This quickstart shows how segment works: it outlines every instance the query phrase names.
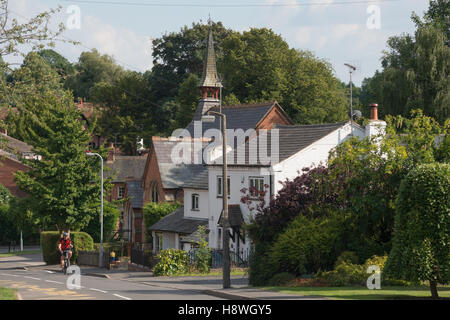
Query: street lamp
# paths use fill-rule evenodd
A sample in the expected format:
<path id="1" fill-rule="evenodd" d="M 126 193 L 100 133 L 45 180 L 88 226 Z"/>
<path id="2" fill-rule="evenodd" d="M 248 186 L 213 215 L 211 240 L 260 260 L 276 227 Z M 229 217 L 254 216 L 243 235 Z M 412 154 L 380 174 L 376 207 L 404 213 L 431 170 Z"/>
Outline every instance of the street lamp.
<path id="1" fill-rule="evenodd" d="M 349 68 L 350 80 L 350 111 L 351 129 L 351 133 L 353 136 L 353 116 L 352 99 L 352 74 L 355 70 L 356 72 L 356 67 L 351 65 L 347 63 L 343 64 Z"/>
<path id="2" fill-rule="evenodd" d="M 226 133 L 226 118 L 225 114 L 219 112 L 211 111 L 207 111 L 206 115 L 202 116 L 202 122 L 214 122 L 215 120 L 214 114 L 222 118 L 222 123 L 221 130 L 222 132 L 222 143 L 223 141 L 222 152 L 223 165 L 222 184 L 223 182 L 222 191 L 223 208 L 222 217 L 223 241 L 223 261 L 222 265 L 223 271 L 223 288 L 225 289 L 230 288 L 230 260 L 229 239 L 229 235 L 228 231 L 229 227 L 228 202 L 228 189 L 227 166 L 227 161 L 226 152 L 227 148 Z"/>
<path id="3" fill-rule="evenodd" d="M 100 223 L 101 227 L 100 234 L 100 243 L 99 262 L 99 267 L 102 268 L 103 266 L 103 159 L 101 155 L 97 153 L 87 152 L 86 151 L 86 156 L 97 156 L 100 158 L 101 166 L 101 208 Z"/>

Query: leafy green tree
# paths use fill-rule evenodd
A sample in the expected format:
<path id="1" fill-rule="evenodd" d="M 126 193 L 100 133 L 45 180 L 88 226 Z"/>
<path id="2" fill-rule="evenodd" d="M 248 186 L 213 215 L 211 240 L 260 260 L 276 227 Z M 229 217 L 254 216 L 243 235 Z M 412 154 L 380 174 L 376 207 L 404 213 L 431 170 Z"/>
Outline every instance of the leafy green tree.
<path id="1" fill-rule="evenodd" d="M 71 75 L 75 72 L 75 68 L 72 63 L 71 63 L 64 57 L 55 51 L 51 49 L 44 49 L 37 52 L 41 57 L 45 59 L 50 66 L 55 69 L 62 78 L 64 82 L 67 78 L 67 77 Z"/>
<path id="2" fill-rule="evenodd" d="M 120 78 L 123 73 L 123 68 L 116 64 L 113 58 L 107 55 L 101 55 L 95 48 L 91 51 L 81 53 L 78 62 L 75 66 L 75 74 L 67 79 L 66 84 L 67 88 L 73 91 L 73 94 L 76 99 L 81 98 L 84 100 L 89 100 L 91 96 L 91 90 L 95 84 L 104 82 L 105 83 L 112 83 Z"/>
<path id="3" fill-rule="evenodd" d="M 198 89 L 199 77 L 195 74 L 189 74 L 187 77 L 180 85 L 178 92 L 177 100 L 179 104 L 176 117 L 176 123 L 178 128 L 183 128 L 187 126 L 192 119 L 194 114 L 197 107 L 199 97 L 198 93 Z"/>
<path id="4" fill-rule="evenodd" d="M 450 48 L 448 40 L 448 30 L 442 30 L 444 25 L 448 28 L 449 22 L 448 14 L 445 18 L 444 12 L 449 10 L 445 1 L 431 1 L 432 10 L 425 14 L 425 22 L 420 21 L 418 17 L 413 14 L 413 19 L 418 26 L 414 36 L 408 34 L 389 38 L 387 43 L 388 47 L 384 52 L 382 63 L 383 70 L 377 73 L 371 78 L 363 81 L 364 102 L 375 102 L 379 103 L 382 116 L 387 114 L 407 116 L 412 109 L 422 108 L 425 114 L 436 118 L 442 125 L 449 116 L 450 96 L 450 81 L 448 76 L 450 69 Z"/>
<path id="5" fill-rule="evenodd" d="M 28 172 L 17 172 L 15 178 L 18 185 L 21 189 L 29 194 L 33 207 L 33 211 L 40 220 L 41 225 L 52 228 L 56 225 L 59 230 L 79 230 L 85 226 L 96 212 L 95 203 L 99 201 L 98 174 L 99 165 L 98 160 L 85 156 L 85 151 L 90 139 L 90 130 L 84 128 L 80 113 L 73 105 L 73 99 L 71 95 L 59 96 L 48 94 L 46 95 L 29 97 L 20 111 L 22 122 L 28 125 L 22 132 L 24 141 L 33 146 L 34 151 L 42 159 L 24 160 L 31 168 Z"/>
<path id="6" fill-rule="evenodd" d="M 158 203 L 150 202 L 145 205 L 143 209 L 143 216 L 145 224 L 147 228 L 151 226 L 167 215 L 171 213 L 175 210 L 180 207 L 180 203 L 167 203 L 169 202 Z M 147 242 L 152 243 L 152 237 L 151 232 L 146 232 L 146 236 Z"/>
<path id="7" fill-rule="evenodd" d="M 403 180 L 401 184 L 397 200 L 397 207 L 395 221 L 395 230 L 392 250 L 389 256 L 385 270 L 388 275 L 411 281 L 429 281 L 432 298 L 438 298 L 437 284 L 447 284 L 450 280 L 450 195 L 450 165 L 438 163 L 419 166 L 411 170 Z"/>
<path id="8" fill-rule="evenodd" d="M 117 229 L 117 224 L 119 219 L 120 213 L 118 209 L 116 204 L 105 201 L 103 211 L 103 223 L 104 241 L 107 242 L 113 239 L 114 234 Z M 95 210 L 96 210 L 94 215 L 86 226 L 81 230 L 89 234 L 93 239 L 95 243 L 100 243 L 100 207 L 96 202 Z"/>
<path id="9" fill-rule="evenodd" d="M 160 132 L 159 129 L 164 129 L 164 125 L 167 125 L 169 119 L 163 120 L 168 115 L 163 112 L 164 106 L 155 105 L 149 99 L 148 95 L 147 84 L 142 74 L 135 72 L 123 72 L 121 77 L 110 82 L 100 82 L 95 84 L 91 89 L 91 99 L 98 107 L 101 112 L 101 116 L 98 122 L 98 133 L 102 136 L 111 138 L 116 137 L 111 141 L 116 141 L 124 153 L 130 155 L 135 155 L 137 150 L 137 140 L 143 138 L 145 143 L 150 143 L 152 135 Z"/>

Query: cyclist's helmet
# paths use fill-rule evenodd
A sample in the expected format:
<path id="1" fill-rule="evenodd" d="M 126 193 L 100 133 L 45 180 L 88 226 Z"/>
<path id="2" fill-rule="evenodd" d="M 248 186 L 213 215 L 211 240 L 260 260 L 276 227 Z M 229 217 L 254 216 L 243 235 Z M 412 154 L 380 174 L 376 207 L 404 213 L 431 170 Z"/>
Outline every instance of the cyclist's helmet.
<path id="1" fill-rule="evenodd" d="M 65 236 L 69 236 L 69 233 L 68 232 L 64 232 L 63 234 L 64 238 Z"/>

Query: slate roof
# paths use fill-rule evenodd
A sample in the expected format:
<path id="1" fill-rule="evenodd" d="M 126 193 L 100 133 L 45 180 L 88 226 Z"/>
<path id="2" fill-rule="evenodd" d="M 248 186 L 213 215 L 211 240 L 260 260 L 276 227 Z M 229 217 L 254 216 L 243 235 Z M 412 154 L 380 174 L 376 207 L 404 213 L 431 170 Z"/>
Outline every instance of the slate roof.
<path id="1" fill-rule="evenodd" d="M 192 176 L 188 181 L 184 183 L 183 187 L 188 188 L 199 189 L 208 190 L 208 171 L 206 166 L 202 165 L 200 166 L 196 166 L 195 171 Z"/>
<path id="2" fill-rule="evenodd" d="M 142 208 L 143 206 L 143 194 L 144 194 L 141 184 L 142 186 L 141 181 L 126 181 L 127 187 L 128 198 L 129 196 L 131 205 L 132 208 Z"/>
<path id="3" fill-rule="evenodd" d="M 110 178 L 113 174 L 114 176 L 113 182 L 125 182 L 130 179 L 138 180 L 142 179 L 145 167 L 146 161 L 146 156 L 115 156 L 114 162 L 104 164 L 112 170 L 105 171 L 105 178 Z"/>
<path id="4" fill-rule="evenodd" d="M 188 218 L 184 217 L 184 206 L 182 206 L 170 214 L 164 217 L 156 223 L 148 228 L 149 230 L 154 231 L 161 231 L 178 233 L 185 234 L 191 234 L 197 230 L 200 225 L 207 226 L 208 224 L 208 219 Z"/>
<path id="5" fill-rule="evenodd" d="M 229 221 L 231 227 L 240 227 L 244 222 L 244 220 L 241 209 L 239 204 L 235 204 L 231 205 L 228 205 L 228 209 Z M 223 224 L 222 212 L 220 216 L 218 224 L 221 225 Z"/>
<path id="6" fill-rule="evenodd" d="M 196 177 L 198 173 L 203 172 L 205 169 L 203 164 L 175 164 L 171 156 L 173 148 L 181 141 L 174 141 L 167 139 L 154 137 L 152 141 L 157 160 L 163 187 L 167 189 L 182 188 L 185 183 L 189 182 Z M 199 153 L 199 160 L 202 161 L 202 153 Z M 193 155 L 191 155 L 191 163 L 194 163 Z M 206 146 L 207 142 L 202 142 L 202 146 Z"/>
<path id="7" fill-rule="evenodd" d="M 307 125 L 275 125 L 272 129 L 279 129 L 278 134 L 278 162 L 283 161 L 334 131 L 345 125 L 348 122 L 340 122 L 342 123 L 329 124 Z M 258 136 L 254 136 L 247 141 L 244 146 L 244 152 L 240 153 L 236 146 L 236 140 L 234 143 L 234 149 L 227 154 L 228 165 L 231 166 L 247 165 L 264 166 L 269 166 L 270 164 L 266 163 L 259 158 L 259 142 L 255 139 L 260 139 L 262 133 Z M 272 130 L 267 130 L 267 154 L 270 158 L 272 146 L 271 142 L 272 138 Z M 211 165 L 221 165 L 223 161 L 221 156 Z M 229 142 L 230 146 L 233 143 Z"/>
<path id="8" fill-rule="evenodd" d="M 33 148 L 31 146 L 24 142 L 7 135 L 3 133 L 0 133 L 0 137 L 3 139 L 6 139 L 6 145 L 1 145 L 0 147 L 4 150 L 11 153 L 31 153 Z"/>
<path id="9" fill-rule="evenodd" d="M 226 106 L 222 106 L 222 113 L 226 115 L 227 129 L 241 129 L 245 131 L 249 129 L 255 129 L 257 125 L 265 116 L 277 103 L 276 101 L 270 101 L 254 104 L 238 105 Z M 210 123 L 202 122 L 202 134 L 207 130 L 213 128 L 219 129 L 221 119 L 217 116 L 214 122 Z M 194 121 L 201 121 L 201 115 L 197 113 L 193 119 L 186 128 L 192 137 L 194 137 Z M 219 112 L 220 108 L 217 105 L 209 110 Z"/>
<path id="10" fill-rule="evenodd" d="M 208 33 L 207 49 L 206 49 L 204 61 L 204 65 L 202 77 L 199 83 L 199 87 L 221 87 L 222 85 L 217 73 L 216 64 L 214 45 L 213 37 L 211 27 Z"/>

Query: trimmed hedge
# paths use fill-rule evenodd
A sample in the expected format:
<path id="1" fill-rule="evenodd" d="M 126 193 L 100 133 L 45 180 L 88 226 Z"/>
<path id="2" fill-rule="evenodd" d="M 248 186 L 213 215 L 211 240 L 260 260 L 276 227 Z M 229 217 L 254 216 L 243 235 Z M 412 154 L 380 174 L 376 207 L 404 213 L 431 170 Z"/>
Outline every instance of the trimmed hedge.
<path id="1" fill-rule="evenodd" d="M 56 231 L 47 231 L 41 233 L 41 239 L 43 259 L 47 265 L 56 264 L 60 263 L 60 254 L 58 248 L 58 244 L 61 237 L 60 233 Z M 84 232 L 71 232 L 70 235 L 71 240 L 74 247 L 71 261 L 75 262 L 78 256 L 78 251 L 81 250 L 89 251 L 93 250 L 93 241 L 92 237 L 88 234 Z"/>

